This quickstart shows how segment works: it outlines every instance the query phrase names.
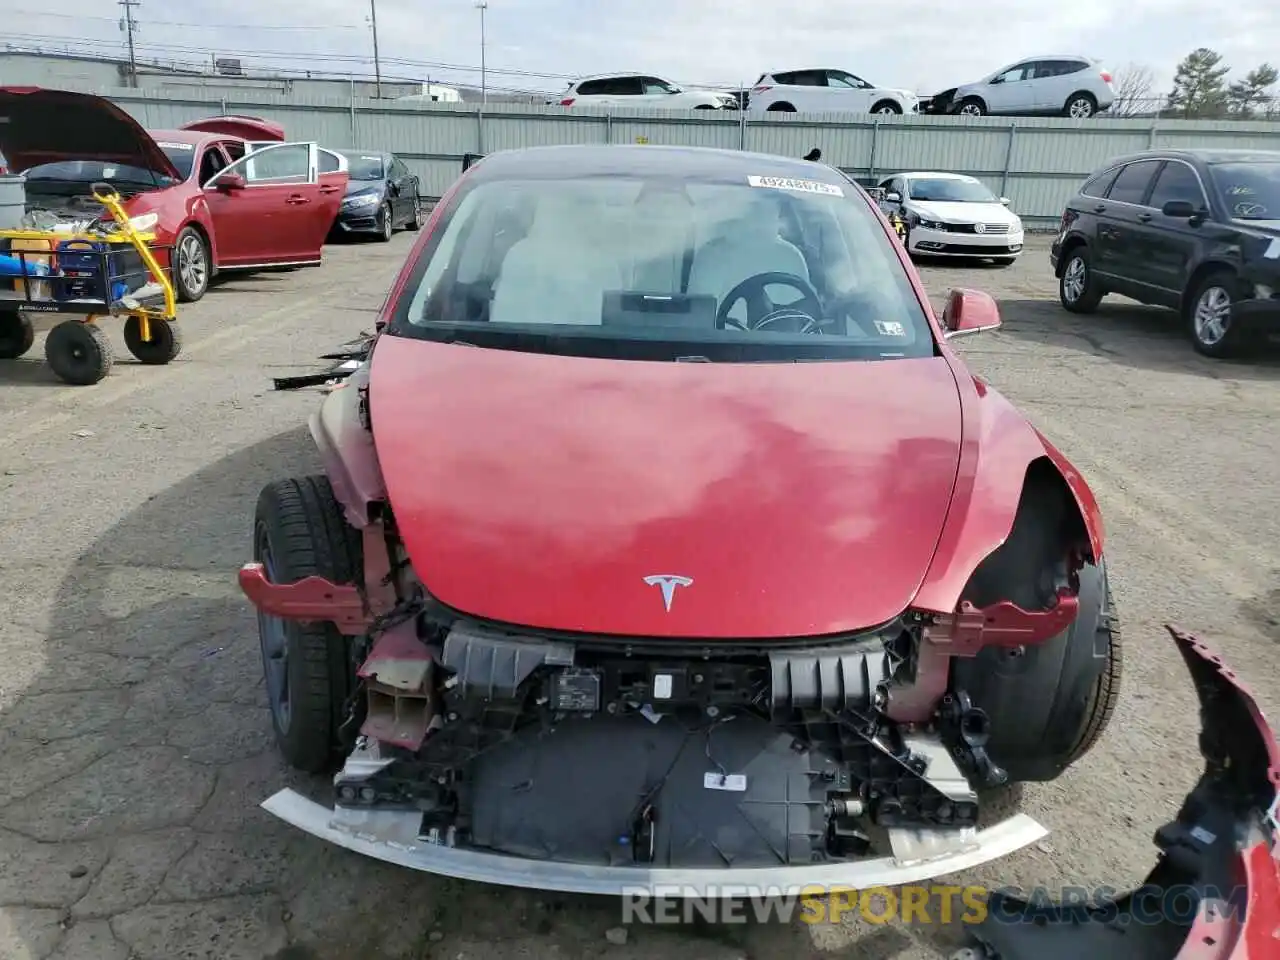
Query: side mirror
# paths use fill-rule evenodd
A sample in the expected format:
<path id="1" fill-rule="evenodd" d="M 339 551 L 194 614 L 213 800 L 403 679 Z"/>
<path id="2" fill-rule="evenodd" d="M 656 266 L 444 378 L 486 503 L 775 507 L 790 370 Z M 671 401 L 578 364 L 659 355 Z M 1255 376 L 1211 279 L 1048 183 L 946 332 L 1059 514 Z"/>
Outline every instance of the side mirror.
<path id="1" fill-rule="evenodd" d="M 398 182 L 393 181 L 389 183 L 389 191 L 392 196 L 398 197 L 401 192 L 401 188 Z"/>
<path id="2" fill-rule="evenodd" d="M 1190 219 L 1198 214 L 1198 210 L 1192 202 L 1185 200 L 1170 200 L 1165 203 L 1162 208 L 1162 213 L 1166 216 L 1181 219 Z"/>
<path id="3" fill-rule="evenodd" d="M 975 289 L 957 288 L 951 290 L 941 319 L 946 340 L 996 329 L 1002 325 L 997 304 L 989 294 Z"/>
<path id="4" fill-rule="evenodd" d="M 999 200 L 1000 203 L 1005 206 L 1009 206 L 1011 202 L 1010 198 L 1006 197 L 1000 197 Z"/>
<path id="5" fill-rule="evenodd" d="M 996 76 L 987 82 L 991 85 L 1000 84 L 1004 82 L 1003 76 Z"/>
<path id="6" fill-rule="evenodd" d="M 896 191 L 892 191 L 885 194 L 885 200 L 892 203 L 898 203 L 902 202 L 902 197 L 900 193 Z"/>
<path id="7" fill-rule="evenodd" d="M 227 172 L 216 177 L 212 182 L 212 186 L 219 191 L 229 193 L 236 190 L 241 190 L 246 188 L 247 182 L 244 176 L 235 172 Z"/>

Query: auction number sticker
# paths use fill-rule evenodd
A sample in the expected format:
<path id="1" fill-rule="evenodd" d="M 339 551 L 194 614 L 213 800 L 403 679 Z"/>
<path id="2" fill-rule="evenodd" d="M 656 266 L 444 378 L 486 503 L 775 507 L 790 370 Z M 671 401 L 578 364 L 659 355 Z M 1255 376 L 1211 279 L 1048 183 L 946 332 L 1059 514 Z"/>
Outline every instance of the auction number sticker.
<path id="1" fill-rule="evenodd" d="M 754 187 L 788 190 L 799 192 L 832 196 L 844 196 L 843 191 L 839 186 L 817 181 L 790 178 L 752 175 L 747 178 L 750 185 Z"/>
<path id="2" fill-rule="evenodd" d="M 178 150 L 189 151 L 194 149 L 194 145 L 186 143 L 160 141 L 156 143 L 160 148 Z"/>

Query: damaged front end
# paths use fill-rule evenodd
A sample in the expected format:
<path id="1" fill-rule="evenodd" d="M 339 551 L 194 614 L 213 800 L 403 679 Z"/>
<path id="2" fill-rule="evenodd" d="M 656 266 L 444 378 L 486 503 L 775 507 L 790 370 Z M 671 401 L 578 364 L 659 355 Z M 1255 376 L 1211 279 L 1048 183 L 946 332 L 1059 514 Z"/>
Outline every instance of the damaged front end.
<path id="1" fill-rule="evenodd" d="M 983 647 L 1033 645 L 1061 632 L 1076 615 L 1076 597 L 1066 590 L 1053 610 L 1028 612 L 1005 602 L 983 610 L 966 605 L 951 618 L 913 612 L 874 629 L 840 637 L 714 643 L 528 631 L 469 618 L 435 601 L 418 582 L 395 534 L 394 518 L 385 510 L 363 530 L 366 589 L 315 578 L 273 585 L 260 564 L 247 564 L 239 576 L 243 591 L 263 614 L 298 621 L 328 621 L 349 638 L 355 685 L 343 726 L 345 763 L 335 777 L 332 809 L 286 789 L 266 800 L 264 808 L 300 828 L 355 851 L 413 868 L 472 880 L 569 892 L 619 894 L 639 886 L 672 885 L 713 898 L 720 883 L 753 884 L 794 892 L 813 884 L 891 885 L 923 880 L 995 860 L 1043 837 L 1046 829 L 1025 815 L 980 828 L 980 792 L 1008 779 L 986 753 L 987 719 L 962 690 L 948 690 L 950 657 L 971 656 Z"/>
<path id="2" fill-rule="evenodd" d="M 995 893 L 989 900 L 986 920 L 972 931 L 973 943 L 956 954 L 953 960 L 1114 960 L 1263 960 L 1280 954 L 1280 747 L 1255 701 L 1220 657 L 1193 636 L 1170 626 L 1169 631 L 1191 674 L 1200 701 L 1201 729 L 1199 743 L 1206 764 L 1202 777 L 1184 801 L 1175 820 L 1157 830 L 1154 839 L 1161 855 L 1142 885 L 1124 896 L 1098 903 L 1034 903 L 1007 893 Z"/>

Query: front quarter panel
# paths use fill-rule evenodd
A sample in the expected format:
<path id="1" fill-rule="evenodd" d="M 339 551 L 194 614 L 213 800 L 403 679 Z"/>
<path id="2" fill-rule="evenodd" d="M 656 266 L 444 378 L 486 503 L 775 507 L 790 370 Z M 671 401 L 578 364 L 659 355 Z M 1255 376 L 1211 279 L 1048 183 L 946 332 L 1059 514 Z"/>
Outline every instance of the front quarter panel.
<path id="1" fill-rule="evenodd" d="M 370 360 L 328 394 L 310 421 L 310 430 L 337 499 L 342 506 L 348 522 L 357 529 L 365 528 L 372 520 L 371 506 L 385 500 L 385 490 L 371 430 L 366 429 L 362 421 L 361 408 L 368 384 Z"/>
<path id="2" fill-rule="evenodd" d="M 949 614 L 956 610 L 969 579 L 981 561 L 1004 543 L 1012 529 L 1027 471 L 1033 462 L 1046 458 L 1060 471 L 1081 512 L 1095 560 L 1102 556 L 1103 530 L 1097 504 L 1087 485 L 1062 454 L 1039 433 L 1006 398 L 965 371 L 957 359 L 957 376 L 963 411 L 963 438 L 954 494 L 939 543 L 913 606 L 922 611 Z"/>

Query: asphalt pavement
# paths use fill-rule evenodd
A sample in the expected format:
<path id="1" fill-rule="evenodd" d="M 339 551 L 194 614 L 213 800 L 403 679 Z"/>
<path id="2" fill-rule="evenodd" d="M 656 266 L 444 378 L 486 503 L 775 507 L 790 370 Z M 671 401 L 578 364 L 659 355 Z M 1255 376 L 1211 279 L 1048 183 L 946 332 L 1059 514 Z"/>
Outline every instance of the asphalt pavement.
<path id="1" fill-rule="evenodd" d="M 271 479 L 317 469 L 304 422 L 320 399 L 316 392 L 272 393 L 270 376 L 314 368 L 316 355 L 368 329 L 412 238 L 401 233 L 390 244 L 358 243 L 328 247 L 322 268 L 261 274 L 223 283 L 181 313 L 187 350 L 171 367 L 150 369 L 121 358 L 112 377 L 89 389 L 64 386 L 42 365 L 39 344 L 28 360 L 0 363 L 0 577 L 0 771 L 0 956 L 12 960 L 267 960 L 610 958 L 617 960 L 935 959 L 956 943 L 957 924 L 872 924 L 852 914 L 838 924 L 767 923 L 625 928 L 617 901 L 541 895 L 414 874 L 338 850 L 272 819 L 257 804 L 284 784 L 312 790 L 318 782 L 284 770 L 272 747 L 253 616 L 236 588 L 235 571 L 248 556 L 255 495 Z M 1102 744 L 1056 783 L 1025 788 L 1020 805 L 1053 831 L 1045 842 L 951 883 L 1121 887 L 1140 881 L 1153 861 L 1152 832 L 1169 818 L 1200 772 L 1195 695 L 1162 624 L 1173 620 L 1216 646 L 1274 716 L 1280 663 L 1280 513 L 1276 483 L 1280 361 L 1274 356 L 1227 364 L 1197 357 L 1169 312 L 1108 301 L 1096 317 L 1072 317 L 1057 305 L 1043 241 L 1036 240 L 1013 268 L 924 266 L 925 282 L 939 303 L 952 285 L 985 288 L 1000 300 L 1005 327 L 960 346 L 975 371 L 1017 403 L 1093 484 L 1106 519 L 1110 570 L 1128 649 L 1120 707 Z"/>

